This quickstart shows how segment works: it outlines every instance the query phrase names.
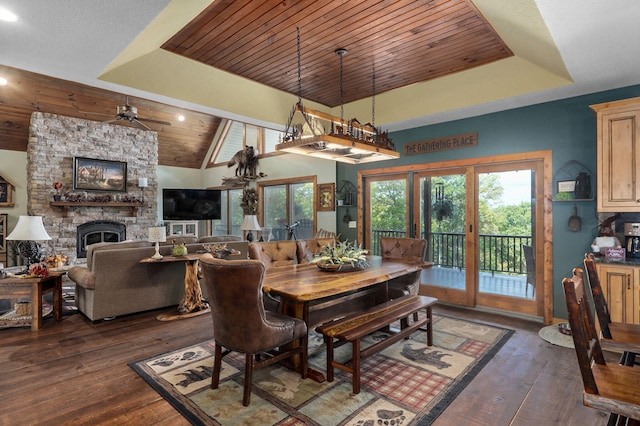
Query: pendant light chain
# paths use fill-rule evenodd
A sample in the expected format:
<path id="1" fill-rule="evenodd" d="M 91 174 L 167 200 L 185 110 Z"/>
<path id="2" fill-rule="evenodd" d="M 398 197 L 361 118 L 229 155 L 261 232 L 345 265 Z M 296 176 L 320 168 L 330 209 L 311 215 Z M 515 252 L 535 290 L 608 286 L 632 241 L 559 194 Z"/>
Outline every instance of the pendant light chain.
<path id="1" fill-rule="evenodd" d="M 343 57 L 344 53 L 340 52 L 337 53 L 340 57 L 340 90 L 341 118 L 341 125 L 343 125 L 344 119 L 344 105 L 343 78 Z"/>
<path id="2" fill-rule="evenodd" d="M 298 104 L 301 104 L 301 94 L 302 90 L 301 79 L 301 51 L 300 30 L 298 26 L 297 29 L 297 58 L 298 70 L 297 68 L 298 76 Z"/>
<path id="3" fill-rule="evenodd" d="M 376 87 L 375 66 L 374 64 L 373 66 L 372 87 L 372 126 L 375 127 L 375 103 Z"/>

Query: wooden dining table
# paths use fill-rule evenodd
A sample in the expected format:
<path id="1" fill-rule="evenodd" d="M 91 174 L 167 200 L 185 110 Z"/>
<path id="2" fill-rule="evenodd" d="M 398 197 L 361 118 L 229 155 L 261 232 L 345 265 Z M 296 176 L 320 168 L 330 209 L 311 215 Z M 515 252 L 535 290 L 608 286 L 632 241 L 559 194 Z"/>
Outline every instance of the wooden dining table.
<path id="1" fill-rule="evenodd" d="M 280 299 L 280 312 L 284 314 L 304 320 L 310 331 L 318 325 L 347 314 L 388 300 L 387 280 L 421 270 L 425 264 L 420 262 L 406 262 L 388 259 L 383 259 L 379 256 L 367 256 L 368 268 L 346 272 L 324 271 L 315 264 L 302 264 L 267 268 L 263 283 L 263 290 L 271 295 Z M 316 381 L 324 381 L 324 375 L 310 369 L 309 376 Z"/>

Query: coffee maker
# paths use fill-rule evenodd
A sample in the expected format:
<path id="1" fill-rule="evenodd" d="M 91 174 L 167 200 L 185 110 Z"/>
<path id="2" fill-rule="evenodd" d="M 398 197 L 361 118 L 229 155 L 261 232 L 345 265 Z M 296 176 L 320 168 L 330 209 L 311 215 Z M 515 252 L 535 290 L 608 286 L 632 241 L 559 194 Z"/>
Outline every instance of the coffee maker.
<path id="1" fill-rule="evenodd" d="M 640 258 L 640 223 L 625 223 L 625 241 L 626 255 L 627 257 Z"/>

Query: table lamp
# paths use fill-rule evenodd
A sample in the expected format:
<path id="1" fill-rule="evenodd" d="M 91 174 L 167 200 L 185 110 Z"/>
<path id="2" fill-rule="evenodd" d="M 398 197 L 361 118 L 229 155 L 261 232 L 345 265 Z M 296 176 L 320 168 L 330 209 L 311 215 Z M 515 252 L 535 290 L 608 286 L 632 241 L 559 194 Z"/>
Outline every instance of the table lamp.
<path id="1" fill-rule="evenodd" d="M 148 227 L 148 242 L 155 242 L 155 254 L 150 258 L 155 259 L 162 259 L 163 257 L 159 252 L 159 242 L 166 242 L 166 228 L 161 226 L 162 227 Z"/>
<path id="2" fill-rule="evenodd" d="M 13 240 L 17 241 L 16 248 L 18 254 L 27 260 L 27 272 L 31 264 L 37 263 L 41 260 L 42 254 L 42 250 L 40 246 L 36 241 L 52 240 L 44 227 L 41 216 L 29 216 L 21 215 L 15 228 L 6 238 L 6 240 Z"/>
<path id="3" fill-rule="evenodd" d="M 256 215 L 245 215 L 242 223 L 239 230 L 247 231 L 247 241 L 252 242 L 253 240 L 253 235 L 251 231 L 257 231 L 261 229 L 260 225 L 258 223 Z"/>

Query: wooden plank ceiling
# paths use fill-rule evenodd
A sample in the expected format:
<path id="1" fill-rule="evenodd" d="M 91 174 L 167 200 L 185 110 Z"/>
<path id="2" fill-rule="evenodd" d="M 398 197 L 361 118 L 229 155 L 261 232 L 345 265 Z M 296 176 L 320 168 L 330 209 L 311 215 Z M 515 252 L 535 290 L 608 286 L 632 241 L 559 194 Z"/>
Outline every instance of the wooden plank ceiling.
<path id="1" fill-rule="evenodd" d="M 512 56 L 511 52 L 470 0 L 400 0 L 392 1 L 370 0 L 299 1 L 267 0 L 217 0 L 161 47 L 167 50 L 232 73 L 331 107 L 369 97 L 373 94 L 373 76 L 375 67 L 375 94 L 457 72 Z M 340 95 L 340 58 L 334 53 L 340 47 L 349 51 L 343 58 L 343 99 Z M 301 94 L 298 83 L 297 27 L 300 31 L 301 57 Z"/>
<path id="2" fill-rule="evenodd" d="M 0 73 L 10 81 L 9 85 L 0 88 L 0 149 L 23 151 L 27 149 L 28 133 L 31 114 L 36 111 L 86 119 L 100 122 L 115 119 L 117 106 L 127 102 L 126 95 L 0 65 Z M 159 164 L 164 165 L 191 168 L 200 168 L 213 139 L 222 120 L 218 117 L 176 107 L 135 97 L 129 96 L 128 104 L 136 107 L 138 116 L 147 126 L 158 133 L 159 149 Z M 125 120 L 120 120 L 115 123 L 140 129 L 143 127 Z M 144 119 L 171 123 L 169 125 L 160 125 Z M 179 113 L 185 117 L 183 123 L 177 120 Z"/>

